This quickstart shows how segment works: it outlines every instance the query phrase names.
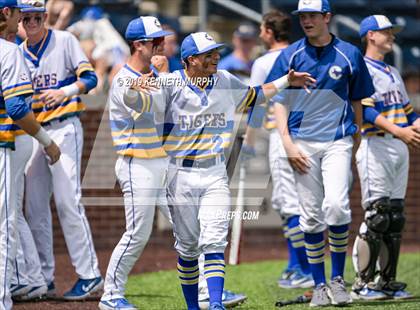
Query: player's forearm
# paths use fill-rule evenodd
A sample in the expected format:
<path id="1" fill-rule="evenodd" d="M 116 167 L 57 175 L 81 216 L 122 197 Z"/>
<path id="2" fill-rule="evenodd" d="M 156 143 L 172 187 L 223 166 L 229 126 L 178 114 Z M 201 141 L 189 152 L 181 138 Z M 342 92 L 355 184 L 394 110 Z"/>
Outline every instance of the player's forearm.
<path id="1" fill-rule="evenodd" d="M 278 103 L 274 103 L 274 112 L 276 123 L 276 127 L 285 146 L 288 145 L 293 144 L 288 128 L 287 112 L 288 112 L 286 107 L 282 104 Z"/>
<path id="2" fill-rule="evenodd" d="M 376 119 L 375 120 L 375 126 L 380 129 L 391 134 L 395 136 L 398 136 L 401 129 L 402 128 L 392 123 L 382 115 L 378 115 Z"/>
<path id="3" fill-rule="evenodd" d="M 264 95 L 267 101 L 273 97 L 281 91 L 289 87 L 288 76 L 286 75 L 269 83 L 263 84 L 261 87 Z"/>

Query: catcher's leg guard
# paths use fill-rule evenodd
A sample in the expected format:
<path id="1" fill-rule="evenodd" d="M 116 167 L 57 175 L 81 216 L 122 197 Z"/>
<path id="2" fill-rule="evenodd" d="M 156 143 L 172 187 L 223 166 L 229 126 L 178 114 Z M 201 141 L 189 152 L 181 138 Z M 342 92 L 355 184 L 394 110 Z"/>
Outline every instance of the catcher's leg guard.
<path id="1" fill-rule="evenodd" d="M 381 198 L 370 205 L 367 209 L 365 216 L 365 220 L 362 224 L 353 249 L 353 262 L 358 278 L 353 287 L 354 290 L 361 290 L 366 283 L 373 282 L 376 272 L 376 263 L 378 259 L 381 248 L 383 233 L 389 229 L 390 221 L 389 217 L 390 203 L 389 198 Z"/>
<path id="2" fill-rule="evenodd" d="M 391 200 L 390 222 L 388 230 L 384 234 L 384 243 L 386 247 L 386 251 L 382 251 L 387 257 L 381 255 L 379 259 L 381 271 L 380 272 L 381 278 L 385 285 L 383 288 L 395 291 L 405 289 L 406 283 L 396 282 L 396 275 L 398 262 L 401 243 L 402 233 L 405 223 L 405 217 L 403 213 L 404 205 L 404 200 L 400 199 Z"/>

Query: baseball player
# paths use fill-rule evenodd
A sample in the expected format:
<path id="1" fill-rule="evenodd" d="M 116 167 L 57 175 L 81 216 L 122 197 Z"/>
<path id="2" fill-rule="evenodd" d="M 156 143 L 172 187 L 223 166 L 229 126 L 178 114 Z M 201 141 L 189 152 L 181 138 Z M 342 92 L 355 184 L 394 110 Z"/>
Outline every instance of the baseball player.
<path id="1" fill-rule="evenodd" d="M 155 104 L 150 100 L 146 100 L 142 110 L 138 112 L 127 107 L 131 103 L 135 103 L 144 95 L 130 88 L 143 76 L 151 76 L 151 59 L 154 54 L 162 54 L 163 50 L 164 37 L 172 33 L 163 30 L 157 18 L 150 16 L 145 16 L 134 19 L 130 22 L 126 30 L 125 37 L 129 44 L 131 53 L 126 65 L 120 70 L 114 78 L 108 99 L 111 129 L 115 148 L 119 156 L 116 163 L 115 170 L 119 183 L 124 195 L 124 199 L 126 219 L 126 230 L 120 241 L 113 252 L 107 270 L 103 295 L 99 304 L 99 309 L 137 309 L 124 298 L 125 286 L 129 273 L 141 254 L 150 236 L 153 226 L 155 208 L 160 192 L 163 187 L 168 167 L 168 157 L 162 145 L 162 134 L 165 106 Z"/>
<path id="2" fill-rule="evenodd" d="M 79 118 L 85 107 L 79 96 L 95 87 L 96 79 L 92 66 L 87 60 L 74 36 L 67 32 L 46 29 L 44 25 L 47 16 L 44 0 L 35 2 L 31 8 L 22 10 L 22 23 L 28 38 L 20 45 L 31 73 L 34 89 L 34 93 L 32 107 L 37 119 L 49 134 L 56 139 L 63 153 L 62 160 L 55 166 L 48 165 L 47 159 L 39 145 L 34 144 L 34 153 L 28 165 L 25 188 L 26 192 L 26 215 L 33 234 L 40 258 L 44 277 L 50 293 L 54 290 L 54 260 L 52 238 L 52 222 L 49 201 L 53 192 L 60 223 L 73 265 L 79 278 L 71 290 L 64 294 L 64 298 L 70 300 L 80 300 L 101 289 L 103 282 L 99 272 L 97 259 L 87 218 L 81 200 L 80 173 L 83 142 L 83 131 Z M 25 252 L 25 257 L 32 254 Z"/>
<path id="3" fill-rule="evenodd" d="M 289 256 L 288 265 L 278 281 L 278 285 L 283 288 L 309 287 L 313 286 L 313 281 L 306 255 L 304 244 L 304 237 L 302 232 L 299 227 L 299 198 L 297 194 L 294 174 L 293 170 L 284 154 L 284 150 L 279 133 L 278 133 L 272 106 L 266 116 L 265 127 L 269 132 L 269 161 L 272 178 L 273 187 L 272 196 L 272 206 L 280 215 L 282 219 L 284 233 L 286 237 Z M 263 21 L 260 27 L 260 37 L 267 50 L 266 54 L 255 60 L 252 69 L 250 86 L 262 85 L 266 79 L 276 59 L 284 48 L 289 45 L 289 36 L 291 32 L 291 20 L 289 16 L 283 12 L 279 11 L 271 11 L 263 16 Z M 250 136 L 253 136 L 251 127 L 250 126 L 246 136 L 246 143 L 249 143 Z"/>
<path id="4" fill-rule="evenodd" d="M 150 96 L 145 95 L 148 99 L 139 106 L 137 102 L 132 106 L 140 112 L 152 97 L 154 103 L 164 101 L 168 107 L 164 130 L 165 141 L 164 148 L 171 158 L 168 173 L 168 201 L 176 240 L 175 247 L 179 255 L 177 266 L 182 288 L 188 309 L 198 310 L 198 281 L 199 275 L 198 258 L 201 253 L 205 253 L 204 272 L 208 286 L 210 305 L 209 310 L 225 309 L 222 303 L 222 295 L 224 284 L 224 253 L 229 221 L 225 213 L 230 209 L 230 195 L 225 164 L 224 150 L 229 146 L 233 129 L 234 115 L 236 107 L 241 110 L 261 103 L 289 85 L 303 86 L 316 82 L 306 73 L 298 73 L 292 72 L 288 75 L 262 86 L 252 87 L 245 85 L 235 77 L 226 71 L 217 71 L 217 65 L 220 58 L 218 50 L 224 44 L 217 44 L 207 32 L 192 33 L 183 40 L 181 47 L 181 56 L 187 68 L 159 78 L 161 89 Z"/>
<path id="5" fill-rule="evenodd" d="M 356 239 L 354 247 L 354 264 L 357 274 L 357 279 L 353 286 L 352 294 L 355 298 L 368 299 L 379 299 L 392 298 L 399 299 L 413 297 L 405 289 L 406 283 L 396 282 L 397 267 L 402 234 L 405 222 L 404 211 L 404 201 L 407 187 L 409 164 L 409 155 L 408 146 L 415 148 L 420 148 L 420 122 L 410 103 L 403 81 L 397 69 L 383 62 L 385 55 L 391 52 L 396 33 L 402 30 L 400 26 L 392 24 L 386 16 L 380 15 L 375 15 L 365 18 L 360 24 L 360 36 L 366 45 L 365 60 L 374 84 L 375 92 L 372 96 L 362 101 L 364 113 L 361 145 L 357 153 L 357 166 L 361 181 L 362 205 L 365 211 L 365 219 L 361 226 L 359 235 Z M 379 278 L 375 279 L 379 257 Z"/>
<path id="6" fill-rule="evenodd" d="M 316 90 L 309 94 L 300 90 L 282 92 L 276 99 L 275 110 L 278 121 L 277 126 L 282 136 L 283 144 L 291 165 L 295 171 L 296 184 L 300 202 L 300 227 L 304 233 L 306 252 L 316 286 L 311 301 L 310 306 L 341 305 L 350 303 L 352 299 L 346 290 L 343 278 L 349 229 L 351 218 L 348 193 L 350 189 L 352 148 L 357 148 L 358 132 L 362 117 L 361 99 L 371 96 L 374 90 L 370 76 L 360 52 L 356 47 L 335 37 L 329 33 L 328 26 L 331 18 L 330 7 L 327 0 L 299 0 L 298 9 L 292 13 L 298 15 L 305 37 L 286 48 L 277 58 L 267 79 L 269 81 L 288 72 L 291 69 L 310 72 L 317 80 Z M 331 284 L 326 284 L 324 261 L 325 243 L 323 234 L 327 227 L 332 263 Z M 290 116 L 286 116 L 286 109 L 290 110 Z M 352 135 L 357 140 L 354 144 Z"/>
<path id="7" fill-rule="evenodd" d="M 30 97 L 33 92 L 29 72 L 25 64 L 22 54 L 16 45 L 5 40 L 9 35 L 17 32 L 20 13 L 19 8 L 27 7 L 16 1 L 6 0 L 0 0 L 0 43 L 1 47 L 0 54 L 0 107 L 2 111 L 0 119 L 0 145 L 1 149 L 0 158 L 1 163 L 0 176 L 0 192 L 2 199 L 0 207 L 0 271 L 2 275 L 0 279 L 0 309 L 12 309 L 12 304 L 10 288 L 17 243 L 17 230 L 16 226 L 17 210 L 15 180 L 12 176 L 16 173 L 14 161 L 15 137 L 16 124 L 26 132 L 35 137 L 44 148 L 45 153 L 50 157 L 50 165 L 54 164 L 60 157 L 60 151 L 43 128 L 37 123 L 33 114 L 29 109 Z"/>

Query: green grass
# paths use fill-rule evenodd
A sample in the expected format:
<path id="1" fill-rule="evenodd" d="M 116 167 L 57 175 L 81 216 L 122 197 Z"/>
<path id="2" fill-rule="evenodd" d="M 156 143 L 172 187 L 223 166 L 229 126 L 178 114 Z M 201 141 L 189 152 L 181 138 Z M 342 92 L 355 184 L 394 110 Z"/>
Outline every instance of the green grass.
<path id="1" fill-rule="evenodd" d="M 266 261 L 257 263 L 243 264 L 227 268 L 226 288 L 238 292 L 245 293 L 248 297 L 247 302 L 235 309 L 280 309 L 273 306 L 278 299 L 293 299 L 305 290 L 287 290 L 277 287 L 277 278 L 285 266 L 285 261 Z M 126 297 L 141 309 L 186 309 L 176 271 L 170 270 L 138 275 L 130 277 L 128 283 Z M 403 254 L 400 259 L 398 274 L 400 281 L 408 282 L 408 290 L 418 297 L 412 300 L 398 301 L 354 302 L 348 309 L 378 309 L 382 310 L 395 309 L 401 310 L 410 309 L 416 310 L 420 309 L 420 253 Z M 352 280 L 354 274 L 351 263 L 351 257 L 347 257 L 346 276 L 348 281 Z M 287 306 L 282 309 L 309 309 L 308 304 Z M 328 261 L 326 271 L 330 269 Z M 325 309 L 338 309 L 331 307 L 326 307 Z"/>

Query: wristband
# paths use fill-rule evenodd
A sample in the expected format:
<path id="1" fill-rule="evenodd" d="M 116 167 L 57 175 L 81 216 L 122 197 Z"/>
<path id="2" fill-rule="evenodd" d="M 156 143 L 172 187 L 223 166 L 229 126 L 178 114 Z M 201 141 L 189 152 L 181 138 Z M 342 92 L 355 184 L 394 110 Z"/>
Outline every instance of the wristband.
<path id="1" fill-rule="evenodd" d="M 280 78 L 273 81 L 272 82 L 275 87 L 278 91 L 280 91 L 290 86 L 289 85 L 288 77 L 289 76 L 285 75 L 284 76 Z"/>
<path id="2" fill-rule="evenodd" d="M 39 143 L 45 147 L 48 147 L 52 142 L 52 140 L 47 133 L 44 128 L 41 127 L 37 133 L 34 136 L 35 139 L 38 140 Z"/>
<path id="3" fill-rule="evenodd" d="M 63 91 L 66 97 L 69 97 L 74 95 L 78 95 L 80 90 L 76 83 L 72 83 L 72 84 L 62 87 L 59 89 Z"/>

